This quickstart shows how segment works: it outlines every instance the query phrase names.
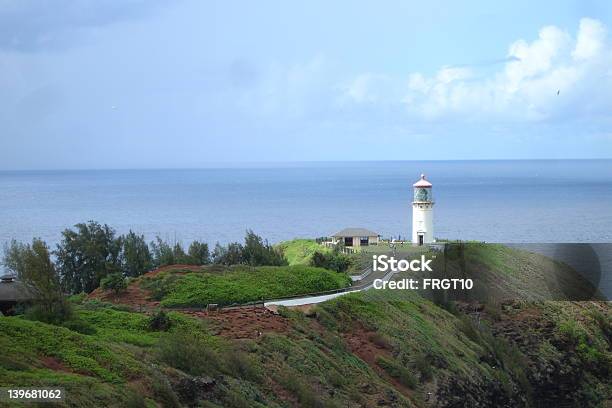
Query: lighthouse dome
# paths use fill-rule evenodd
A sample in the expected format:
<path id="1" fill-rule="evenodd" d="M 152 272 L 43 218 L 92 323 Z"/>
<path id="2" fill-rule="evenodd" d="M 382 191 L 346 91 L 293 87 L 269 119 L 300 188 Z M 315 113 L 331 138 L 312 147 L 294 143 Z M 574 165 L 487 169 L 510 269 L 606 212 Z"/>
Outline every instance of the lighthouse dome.
<path id="1" fill-rule="evenodd" d="M 419 180 L 415 183 L 414 182 L 413 187 L 418 188 L 431 188 L 432 186 L 432 184 L 428 181 L 425 179 L 425 175 L 423 174 L 421 174 L 421 176 Z"/>

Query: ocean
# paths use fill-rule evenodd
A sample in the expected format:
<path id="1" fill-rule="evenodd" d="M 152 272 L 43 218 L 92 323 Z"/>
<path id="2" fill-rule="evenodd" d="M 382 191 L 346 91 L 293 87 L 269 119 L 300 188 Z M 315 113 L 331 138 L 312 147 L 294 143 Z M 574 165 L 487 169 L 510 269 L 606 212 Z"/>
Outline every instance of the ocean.
<path id="1" fill-rule="evenodd" d="M 507 243 L 612 243 L 612 160 L 534 160 L 522 161 L 324 162 L 171 170 L 6 171 L 0 172 L 0 246 L 12 240 L 29 241 L 34 237 L 41 237 L 53 248 L 61 238 L 61 231 L 77 223 L 92 220 L 108 224 L 121 233 L 131 230 L 144 234 L 149 241 L 156 236 L 186 244 L 196 239 L 210 243 L 242 240 L 246 230 L 251 229 L 271 242 L 295 238 L 328 236 L 346 227 L 364 227 L 375 231 L 387 238 L 410 238 L 412 185 L 423 172 L 433 184 L 435 237 Z M 612 297 L 612 245 L 592 246 L 597 256 L 593 264 L 602 267 L 599 286 L 608 297 Z M 568 256 L 549 245 L 526 247 L 548 255 Z"/>
<path id="2" fill-rule="evenodd" d="M 384 237 L 410 237 L 412 185 L 423 172 L 433 184 L 435 236 L 443 238 L 512 243 L 531 242 L 549 243 L 566 242 L 612 242 L 612 160 L 535 160 L 522 161 L 324 162 L 175 170 L 1 171 L 0 176 L 0 246 L 13 238 L 24 242 L 38 236 L 53 245 L 59 241 L 61 231 L 79 222 L 93 220 L 109 224 L 122 234 L 131 229 L 151 239 L 158 235 L 165 239 L 181 241 L 186 244 L 195 239 L 211 243 L 241 240 L 247 228 L 274 242 L 299 237 L 327 236 L 345 227 L 363 227 L 376 231 Z"/>

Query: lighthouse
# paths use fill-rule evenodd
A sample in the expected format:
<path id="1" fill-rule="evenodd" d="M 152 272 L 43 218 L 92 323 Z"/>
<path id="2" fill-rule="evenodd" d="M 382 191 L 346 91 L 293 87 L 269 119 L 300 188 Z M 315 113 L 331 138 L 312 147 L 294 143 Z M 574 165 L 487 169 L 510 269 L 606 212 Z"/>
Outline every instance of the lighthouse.
<path id="1" fill-rule="evenodd" d="M 432 192 L 432 184 L 425 179 L 425 175 L 421 174 L 420 180 L 413 184 L 414 192 L 413 200 L 412 204 L 413 208 L 412 225 L 412 243 L 418 245 L 422 245 L 434 242 L 433 219 L 433 208 L 434 204 Z"/>

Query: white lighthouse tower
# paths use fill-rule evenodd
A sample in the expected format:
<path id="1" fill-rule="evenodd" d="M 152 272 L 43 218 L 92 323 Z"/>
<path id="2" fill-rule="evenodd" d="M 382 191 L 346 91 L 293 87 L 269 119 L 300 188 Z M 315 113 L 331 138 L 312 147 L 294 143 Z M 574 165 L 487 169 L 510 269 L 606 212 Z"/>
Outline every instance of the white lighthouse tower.
<path id="1" fill-rule="evenodd" d="M 432 192 L 432 184 L 425 179 L 425 175 L 421 173 L 421 177 L 417 182 L 412 185 L 414 189 L 412 227 L 412 243 L 418 245 L 422 245 L 434 242 L 433 217 L 433 208 L 434 204 Z"/>

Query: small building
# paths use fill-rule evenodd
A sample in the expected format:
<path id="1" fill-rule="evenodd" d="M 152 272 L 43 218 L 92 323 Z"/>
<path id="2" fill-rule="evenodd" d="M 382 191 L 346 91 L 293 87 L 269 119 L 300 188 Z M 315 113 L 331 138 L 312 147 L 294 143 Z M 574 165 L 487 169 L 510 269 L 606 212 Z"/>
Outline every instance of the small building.
<path id="1" fill-rule="evenodd" d="M 345 247 L 356 247 L 374 245 L 378 245 L 380 234 L 364 228 L 346 228 L 332 235 L 332 240 L 333 244 L 343 243 Z"/>
<path id="2" fill-rule="evenodd" d="M 23 283 L 16 280 L 15 276 L 11 275 L 0 276 L 0 312 L 4 315 L 9 315 L 13 313 L 13 310 L 16 305 L 22 303 L 27 303 L 32 301 L 32 296 L 30 292 Z"/>

